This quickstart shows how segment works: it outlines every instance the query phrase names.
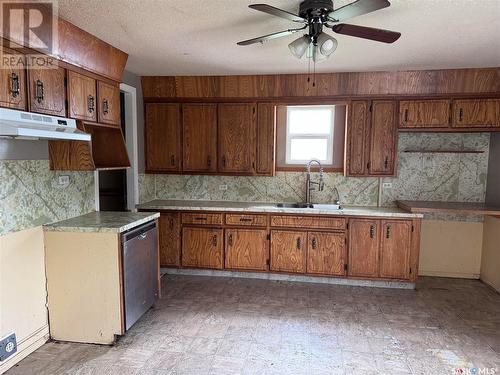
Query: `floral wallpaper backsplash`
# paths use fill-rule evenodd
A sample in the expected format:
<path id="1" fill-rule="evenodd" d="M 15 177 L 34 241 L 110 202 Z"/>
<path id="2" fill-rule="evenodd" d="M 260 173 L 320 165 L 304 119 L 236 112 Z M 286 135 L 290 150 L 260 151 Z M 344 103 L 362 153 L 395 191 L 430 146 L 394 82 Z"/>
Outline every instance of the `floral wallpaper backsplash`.
<path id="1" fill-rule="evenodd" d="M 92 172 L 54 172 L 49 169 L 49 160 L 4 161 L 0 160 L 0 235 L 22 230 L 84 214 L 95 210 L 94 176 Z M 61 175 L 69 176 L 69 183 L 60 185 L 58 180 Z"/>
<path id="2" fill-rule="evenodd" d="M 325 191 L 312 191 L 312 201 L 319 203 L 328 203 L 336 199 L 334 188 L 338 189 L 342 204 L 360 206 L 393 206 L 395 201 L 401 199 L 481 202 L 485 200 L 489 145 L 489 133 L 464 133 L 460 134 L 434 133 L 403 133 L 399 134 L 397 178 L 361 178 L 345 177 L 340 173 L 325 173 Z M 141 175 L 139 181 L 141 203 L 154 199 L 205 200 L 218 200 L 264 202 L 295 202 L 304 200 L 305 173 L 297 172 L 277 172 L 275 177 L 247 177 L 184 175 Z M 435 151 L 437 150 L 473 150 L 481 153 L 429 153 L 413 151 Z M 383 183 L 391 183 L 392 187 L 383 187 Z M 319 176 L 314 172 L 314 180 Z"/>

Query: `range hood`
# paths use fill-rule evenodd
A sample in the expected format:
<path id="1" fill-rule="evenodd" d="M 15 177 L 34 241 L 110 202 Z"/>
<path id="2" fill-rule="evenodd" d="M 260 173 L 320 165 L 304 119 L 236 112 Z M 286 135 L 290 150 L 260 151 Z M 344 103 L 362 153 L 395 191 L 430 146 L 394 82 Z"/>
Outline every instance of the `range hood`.
<path id="1" fill-rule="evenodd" d="M 90 141 L 92 137 L 88 134 L 83 132 L 77 128 L 76 121 L 72 119 L 33 113 L 1 108 L 0 111 L 0 137 L 6 137 L 24 139 L 35 139 L 66 140 Z"/>

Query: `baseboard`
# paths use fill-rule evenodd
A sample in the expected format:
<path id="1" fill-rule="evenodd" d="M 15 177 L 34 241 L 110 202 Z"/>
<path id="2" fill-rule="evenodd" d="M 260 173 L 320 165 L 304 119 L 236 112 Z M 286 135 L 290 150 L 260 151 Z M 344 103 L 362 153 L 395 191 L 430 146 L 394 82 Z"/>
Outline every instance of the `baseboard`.
<path id="1" fill-rule="evenodd" d="M 423 270 L 419 270 L 419 276 L 443 277 L 453 278 L 474 279 L 480 279 L 480 275 L 479 274 L 469 273 L 461 273 L 449 272 L 437 271 Z"/>
<path id="2" fill-rule="evenodd" d="M 203 276 L 228 277 L 241 278 L 247 278 L 280 281 L 302 282 L 311 283 L 354 286 L 374 287 L 400 289 L 415 289 L 415 284 L 413 283 L 394 281 L 384 281 L 351 279 L 309 276 L 282 274 L 250 272 L 226 271 L 213 270 L 193 269 L 161 268 L 161 275 L 167 274 L 180 275 Z"/>
<path id="3" fill-rule="evenodd" d="M 49 326 L 47 325 L 42 327 L 27 338 L 20 342 L 18 342 L 18 348 L 16 353 L 5 361 L 0 363 L 0 374 L 2 374 L 40 347 L 48 341 L 49 337 Z"/>
<path id="4" fill-rule="evenodd" d="M 500 289 L 499 285 L 494 285 L 496 284 L 488 280 L 483 277 L 481 277 L 480 280 L 486 285 L 498 293 L 500 293 Z"/>

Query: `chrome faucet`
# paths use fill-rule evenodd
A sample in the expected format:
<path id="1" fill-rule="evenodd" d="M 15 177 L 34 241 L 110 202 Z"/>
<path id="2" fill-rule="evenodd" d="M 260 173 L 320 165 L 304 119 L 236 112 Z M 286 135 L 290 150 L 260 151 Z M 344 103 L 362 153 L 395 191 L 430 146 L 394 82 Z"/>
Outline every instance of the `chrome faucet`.
<path id="1" fill-rule="evenodd" d="M 307 164 L 306 169 L 307 167 L 306 184 L 306 194 L 305 203 L 307 206 L 311 206 L 311 191 L 315 189 L 313 185 L 318 185 L 318 191 L 322 191 L 324 189 L 323 168 L 319 160 L 315 159 L 311 159 Z M 319 168 L 320 177 L 318 182 L 312 181 L 311 180 L 311 167 L 313 163 L 314 163 L 318 164 Z"/>

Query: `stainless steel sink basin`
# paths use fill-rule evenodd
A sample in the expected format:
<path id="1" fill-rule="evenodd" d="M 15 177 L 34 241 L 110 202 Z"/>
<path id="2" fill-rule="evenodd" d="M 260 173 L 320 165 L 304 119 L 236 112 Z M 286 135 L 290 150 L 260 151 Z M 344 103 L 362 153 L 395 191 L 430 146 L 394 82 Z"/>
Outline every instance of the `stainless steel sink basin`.
<path id="1" fill-rule="evenodd" d="M 340 205 L 341 204 L 316 204 L 296 203 L 278 203 L 276 206 L 279 208 L 314 208 L 326 210 L 340 210 L 342 209 Z"/>

